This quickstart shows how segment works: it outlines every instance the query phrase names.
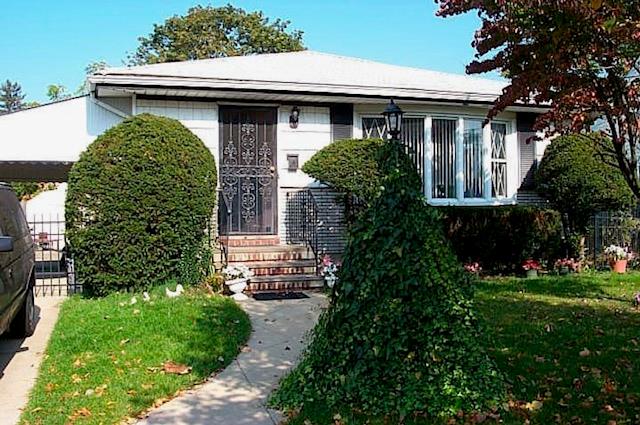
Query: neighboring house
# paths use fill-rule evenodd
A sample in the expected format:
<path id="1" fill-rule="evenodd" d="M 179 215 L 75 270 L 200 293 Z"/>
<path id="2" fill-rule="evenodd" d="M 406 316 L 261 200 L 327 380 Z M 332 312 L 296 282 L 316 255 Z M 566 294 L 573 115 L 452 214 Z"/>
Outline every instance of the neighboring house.
<path id="1" fill-rule="evenodd" d="M 310 271 L 297 255 L 234 256 L 234 247 L 242 246 L 237 252 L 249 252 L 253 246 L 307 241 L 309 229 L 303 226 L 306 216 L 316 214 L 320 228 L 318 250 L 339 252 L 343 241 L 342 205 L 335 194 L 300 171 L 302 164 L 323 147 L 338 139 L 387 136 L 381 113 L 391 97 L 405 112 L 402 139 L 412 148 L 414 160 L 424 180 L 425 195 L 431 205 L 494 206 L 539 202 L 531 188 L 531 174 L 547 143 L 531 141 L 533 119 L 546 109 L 526 104 L 513 105 L 486 126 L 482 125 L 488 110 L 504 86 L 502 82 L 391 65 L 310 51 L 224 58 L 107 69 L 89 77 L 90 95 L 0 117 L 0 139 L 9 143 L 0 156 L 0 180 L 32 174 L 42 180 L 48 173 L 54 181 L 64 180 L 65 171 L 96 136 L 128 116 L 146 112 L 176 118 L 201 138 L 214 154 L 220 168 L 219 177 L 221 205 L 220 222 L 222 235 L 229 238 L 231 260 L 288 261 L 290 275 Z M 263 275 L 271 274 L 277 264 L 265 265 Z M 269 251 L 265 247 L 253 251 Z"/>

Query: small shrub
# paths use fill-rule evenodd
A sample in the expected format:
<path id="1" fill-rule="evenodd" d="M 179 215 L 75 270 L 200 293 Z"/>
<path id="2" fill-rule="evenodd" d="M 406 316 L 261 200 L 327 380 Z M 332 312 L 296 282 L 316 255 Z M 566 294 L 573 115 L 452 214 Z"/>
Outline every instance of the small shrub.
<path id="1" fill-rule="evenodd" d="M 611 141 L 603 136 L 596 134 L 587 135 L 576 134 L 558 137 L 547 148 L 536 175 L 537 191 L 550 201 L 554 208 L 566 215 L 568 220 L 566 224 L 572 233 L 580 237 L 585 233 L 592 215 L 596 212 L 625 209 L 632 205 L 634 198 L 619 168 L 606 163 L 605 159 L 612 161 L 611 155 L 607 156 L 607 151 L 613 149 Z"/>
<path id="2" fill-rule="evenodd" d="M 380 139 L 348 139 L 337 141 L 325 147 L 319 151 L 303 165 L 302 170 L 314 178 L 346 194 L 353 194 L 364 199 L 371 199 L 379 192 L 380 184 L 380 173 L 377 158 L 377 154 L 380 148 L 385 143 Z"/>
<path id="3" fill-rule="evenodd" d="M 381 167 L 386 177 L 381 180 L 384 190 L 360 216 L 352 227 L 339 278 L 333 290 L 329 307 L 322 315 L 300 364 L 284 380 L 271 401 L 280 408 L 295 409 L 314 402 L 323 403 L 336 412 L 345 407 L 367 415 L 402 418 L 415 414 L 427 414 L 431 417 L 450 417 L 461 411 L 485 410 L 494 406 L 504 397 L 502 379 L 481 345 L 486 341 L 480 333 L 473 309 L 471 275 L 463 270 L 445 239 L 438 213 L 424 204 L 420 188 L 412 184 L 418 173 L 397 166 L 394 157 L 399 154 L 396 147 L 386 145 L 382 150 L 387 153 Z"/>
<path id="4" fill-rule="evenodd" d="M 155 283 L 178 277 L 193 281 L 198 276 L 204 237 L 215 207 L 216 181 L 216 165 L 211 153 L 197 137 L 176 120 L 144 114 L 129 119 L 109 130 L 95 140 L 81 156 L 70 172 L 66 206 L 66 216 L 69 245 L 76 263 L 76 276 L 90 295 L 101 295 L 120 290 L 143 290 Z"/>
<path id="5" fill-rule="evenodd" d="M 560 214 L 553 210 L 522 206 L 510 206 L 506 207 L 477 207 L 472 208 L 452 207 L 438 209 L 443 214 L 446 234 L 460 260 L 465 263 L 478 262 L 485 271 L 491 273 L 506 273 L 519 272 L 521 264 L 528 259 L 543 260 L 549 267 L 556 259 L 564 256 L 562 244 L 562 227 Z"/>

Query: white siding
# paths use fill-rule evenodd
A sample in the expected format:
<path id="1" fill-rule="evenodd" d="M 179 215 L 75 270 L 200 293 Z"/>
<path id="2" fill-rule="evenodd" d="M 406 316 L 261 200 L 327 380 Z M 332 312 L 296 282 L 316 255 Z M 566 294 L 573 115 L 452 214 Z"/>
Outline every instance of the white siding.
<path id="1" fill-rule="evenodd" d="M 179 121 L 201 139 L 204 143 L 211 151 L 218 162 L 218 140 L 219 136 L 218 131 L 218 109 L 217 104 L 210 102 L 176 101 L 137 99 L 135 110 L 136 114 L 146 113 L 173 118 Z"/>
<path id="2" fill-rule="evenodd" d="M 0 161 L 76 161 L 83 150 L 98 136 L 108 129 L 122 121 L 123 118 L 97 104 L 88 96 L 84 96 L 50 104 L 11 114 L 0 116 Z"/>
<path id="3" fill-rule="evenodd" d="M 287 154 L 295 154 L 299 155 L 299 168 L 319 150 L 331 143 L 330 111 L 328 107 L 303 106 L 299 107 L 300 111 L 298 128 L 294 129 L 290 128 L 289 121 L 290 113 L 294 105 L 282 105 L 278 111 L 278 127 L 277 131 L 279 195 L 278 204 L 278 227 L 281 240 L 285 240 L 286 193 L 293 189 L 320 185 L 300 170 L 293 172 L 288 171 Z"/>

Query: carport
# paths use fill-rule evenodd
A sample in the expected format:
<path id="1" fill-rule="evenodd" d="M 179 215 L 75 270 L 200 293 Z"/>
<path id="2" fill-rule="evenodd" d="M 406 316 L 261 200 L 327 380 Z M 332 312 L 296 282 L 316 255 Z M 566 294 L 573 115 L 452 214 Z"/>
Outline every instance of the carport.
<path id="1" fill-rule="evenodd" d="M 73 163 L 69 161 L 6 161 L 0 160 L 0 181 L 21 182 L 53 182 L 58 183 L 67 181 L 68 173 Z"/>
<path id="2" fill-rule="evenodd" d="M 55 182 L 65 182 L 72 164 L 79 158 L 80 154 L 95 138 L 106 130 L 122 121 L 127 115 L 94 99 L 88 94 L 0 116 L 0 181 Z"/>

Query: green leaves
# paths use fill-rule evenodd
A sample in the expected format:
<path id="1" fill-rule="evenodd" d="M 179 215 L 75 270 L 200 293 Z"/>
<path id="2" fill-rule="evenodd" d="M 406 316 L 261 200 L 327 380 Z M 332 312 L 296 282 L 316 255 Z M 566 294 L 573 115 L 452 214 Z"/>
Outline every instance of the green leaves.
<path id="1" fill-rule="evenodd" d="M 195 283 L 201 264 L 199 260 L 207 260 L 203 239 L 216 203 L 216 164 L 211 152 L 196 136 L 176 120 L 144 114 L 129 119 L 98 137 L 81 156 L 70 172 L 66 206 L 66 218 L 70 249 L 75 260 L 77 277 L 89 294 L 100 295 L 121 290 L 142 290 L 171 278 L 180 278 L 183 284 Z"/>
<path id="2" fill-rule="evenodd" d="M 228 5 L 223 7 L 199 6 L 190 9 L 186 15 L 169 17 L 163 24 L 154 25 L 153 32 L 146 37 L 141 37 L 139 46 L 135 53 L 129 57 L 130 64 L 134 65 L 202 59 L 262 53 L 272 53 L 303 50 L 301 31 L 288 31 L 289 22 L 279 19 L 271 20 L 258 11 L 249 13 L 242 9 Z"/>
<path id="3" fill-rule="evenodd" d="M 553 206 L 561 212 L 568 214 L 570 227 L 578 233 L 584 232 L 593 213 L 600 211 L 623 209 L 632 205 L 634 197 L 616 163 L 613 145 L 610 140 L 597 134 L 587 135 L 576 134 L 558 137 L 547 147 L 536 176 L 538 191 L 552 202 Z"/>
<path id="4" fill-rule="evenodd" d="M 373 205 L 360 215 L 352 227 L 338 283 L 334 289 L 330 305 L 313 331 L 312 340 L 300 364 L 282 383 L 272 400 L 277 406 L 293 410 L 318 400 L 330 409 L 356 411 L 366 415 L 400 417 L 425 414 L 432 418 L 453 416 L 461 409 L 467 411 L 488 409 L 503 399 L 502 380 L 481 344 L 486 340 L 479 331 L 471 301 L 471 280 L 459 265 L 444 236 L 440 216 L 431 208 L 424 205 L 420 185 L 413 184 L 417 174 L 413 168 L 397 167 L 393 158 L 401 153 L 389 151 L 398 147 L 385 143 L 380 149 L 379 180 L 387 190 L 371 201 Z"/>

